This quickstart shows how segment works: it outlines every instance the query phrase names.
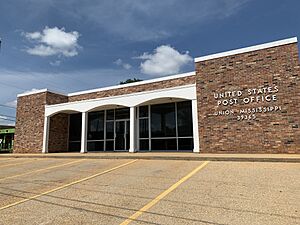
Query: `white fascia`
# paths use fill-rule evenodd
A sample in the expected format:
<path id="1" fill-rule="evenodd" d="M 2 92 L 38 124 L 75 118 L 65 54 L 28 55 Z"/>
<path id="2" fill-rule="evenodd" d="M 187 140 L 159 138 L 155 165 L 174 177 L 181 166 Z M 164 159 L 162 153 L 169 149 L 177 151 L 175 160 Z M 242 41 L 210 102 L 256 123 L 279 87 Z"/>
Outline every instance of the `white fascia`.
<path id="1" fill-rule="evenodd" d="M 85 94 L 96 92 L 105 91 L 109 90 L 122 88 L 129 87 L 146 84 L 157 82 L 174 79 L 191 76 L 196 75 L 195 71 L 191 72 L 179 74 L 168 76 L 158 78 L 147 80 L 131 83 L 119 85 L 112 86 L 100 88 L 83 91 L 71 93 L 67 95 L 69 96 L 73 96 Z"/>
<path id="2" fill-rule="evenodd" d="M 288 44 L 297 43 L 297 37 L 292 37 L 294 38 L 290 38 L 282 40 L 276 41 L 258 45 L 253 46 L 229 51 L 218 53 L 200 57 L 195 58 L 194 61 L 195 63 L 212 59 L 214 59 L 229 56 L 254 51 L 275 47 Z"/>
<path id="3" fill-rule="evenodd" d="M 154 99 L 165 98 L 179 98 L 183 99 L 192 100 L 196 99 L 196 84 L 192 84 L 188 85 L 180 86 L 170 88 L 160 89 L 149 91 L 139 92 L 130 94 L 94 99 L 83 100 L 72 102 L 56 104 L 52 105 L 45 105 L 45 116 L 50 116 L 60 112 L 67 111 L 87 112 L 95 108 L 103 106 L 112 105 L 118 105 L 126 107 L 133 107 Z"/>
<path id="4" fill-rule="evenodd" d="M 52 93 L 61 95 L 66 96 L 66 94 L 55 91 L 54 91 L 47 89 L 37 89 L 39 90 L 35 90 L 22 93 L 17 95 L 17 97 L 20 97 L 30 95 L 37 94 L 45 92 L 50 92 Z"/>

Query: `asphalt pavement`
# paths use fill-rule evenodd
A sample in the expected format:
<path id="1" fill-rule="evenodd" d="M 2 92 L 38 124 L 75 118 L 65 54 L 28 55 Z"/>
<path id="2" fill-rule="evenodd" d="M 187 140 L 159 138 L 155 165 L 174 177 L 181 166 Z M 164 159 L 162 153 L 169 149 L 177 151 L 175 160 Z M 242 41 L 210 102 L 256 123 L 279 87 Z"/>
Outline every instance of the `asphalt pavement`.
<path id="1" fill-rule="evenodd" d="M 273 225 L 292 224 L 300 224 L 300 163 L 244 162 L 232 162 L 168 160 L 114 159 L 64 158 L 0 158 L 0 225 L 37 224 L 153 224 L 255 224 Z"/>

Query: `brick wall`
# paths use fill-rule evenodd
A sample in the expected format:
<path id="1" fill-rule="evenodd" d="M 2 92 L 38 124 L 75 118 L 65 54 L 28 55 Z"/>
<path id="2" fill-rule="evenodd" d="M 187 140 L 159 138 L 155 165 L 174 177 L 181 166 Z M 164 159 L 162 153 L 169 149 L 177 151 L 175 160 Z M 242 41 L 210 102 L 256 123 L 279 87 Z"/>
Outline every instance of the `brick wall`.
<path id="1" fill-rule="evenodd" d="M 49 138 L 48 149 L 49 153 L 54 152 L 67 152 L 68 150 L 68 144 L 69 124 L 69 114 L 60 113 L 55 115 L 50 118 Z"/>
<path id="2" fill-rule="evenodd" d="M 300 115 L 299 111 L 300 107 L 300 72 L 297 43 L 235 55 L 213 59 L 196 63 L 196 76 L 198 107 L 200 140 L 200 151 L 203 153 L 300 153 Z M 262 102 L 244 103 L 243 98 L 251 97 L 251 96 L 260 98 L 267 95 L 266 93 L 253 94 L 253 88 L 266 88 L 271 86 L 272 95 L 276 95 L 276 101 L 266 102 Z M 216 99 L 214 95 L 215 93 L 219 94 L 228 91 L 237 91 L 242 90 L 242 95 L 233 97 L 222 98 Z M 261 113 L 259 107 L 274 107 L 281 107 L 281 110 L 274 110 L 271 112 Z M 219 106 L 219 101 L 238 98 L 238 103 L 232 100 L 233 105 L 224 106 L 223 101 Z M 255 113 L 240 113 L 240 109 L 249 109 L 247 108 L 259 110 Z M 252 96 L 247 92 L 251 89 Z M 277 93 L 275 85 L 278 89 Z M 217 98 L 221 95 L 216 95 Z"/>
<path id="3" fill-rule="evenodd" d="M 49 92 L 40 93 L 29 95 L 19 97 L 17 101 L 16 124 L 15 136 L 14 149 L 13 153 L 42 153 L 43 139 L 44 120 L 45 104 L 55 104 L 60 103 L 67 102 L 67 97 Z"/>
<path id="4" fill-rule="evenodd" d="M 39 153 L 42 151 L 43 139 L 44 115 L 44 106 L 46 103 L 46 92 L 37 94 L 19 97 L 17 103 L 16 123 L 15 136 L 14 148 L 13 153 Z"/>
<path id="5" fill-rule="evenodd" d="M 299 89 L 300 69 L 297 43 L 219 58 L 196 63 L 196 76 L 192 76 L 152 83 L 67 97 L 49 92 L 18 97 L 16 128 L 14 153 L 38 153 L 42 151 L 44 119 L 44 104 L 54 104 L 113 96 L 172 87 L 196 83 L 198 106 L 200 145 L 200 152 L 205 153 L 300 153 L 300 94 Z M 68 147 L 68 114 L 58 114 L 51 117 L 49 136 L 49 152 L 66 151 Z M 239 96 L 226 97 L 220 95 L 235 92 Z M 252 94 L 253 89 L 268 91 L 263 93 Z M 261 101 L 262 98 L 270 97 L 275 96 L 272 101 Z M 257 99 L 250 103 L 244 102 L 246 98 Z M 229 99 L 232 101 L 228 106 L 222 104 Z M 271 112 L 259 112 L 266 109 Z M 250 114 L 241 110 L 250 110 Z M 254 114 L 251 110 L 257 110 Z"/>
<path id="6" fill-rule="evenodd" d="M 195 76 L 188 76 L 186 77 L 180 78 L 162 81 L 152 83 L 148 84 L 143 84 L 134 86 L 115 89 L 108 90 L 104 91 L 90 93 L 86 94 L 71 96 L 69 98 L 69 102 L 84 100 L 89 99 L 101 98 L 105 97 L 121 95 L 129 94 L 139 92 L 148 91 L 167 88 L 186 85 L 195 83 Z"/>

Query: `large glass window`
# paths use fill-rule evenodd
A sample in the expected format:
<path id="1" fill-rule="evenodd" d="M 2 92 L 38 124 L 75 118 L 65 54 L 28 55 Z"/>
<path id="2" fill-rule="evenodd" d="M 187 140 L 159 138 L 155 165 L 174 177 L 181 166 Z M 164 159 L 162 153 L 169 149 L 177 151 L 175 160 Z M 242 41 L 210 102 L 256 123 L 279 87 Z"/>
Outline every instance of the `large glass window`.
<path id="1" fill-rule="evenodd" d="M 191 101 L 184 101 L 180 102 L 153 105 L 147 106 L 139 106 L 139 150 L 164 151 L 168 150 L 171 151 L 175 151 L 179 150 L 182 151 L 186 150 L 191 151 L 193 148 L 193 134 L 192 111 Z M 150 124 L 150 130 L 148 129 Z M 149 110 L 150 112 L 150 118 L 149 115 Z"/>
<path id="2" fill-rule="evenodd" d="M 148 117 L 148 106 L 140 106 L 139 109 L 139 117 L 141 118 Z"/>
<path id="3" fill-rule="evenodd" d="M 130 141 L 130 125 L 129 121 L 130 115 L 130 108 L 120 108 L 118 109 L 114 109 L 91 112 L 88 113 L 87 136 L 87 151 L 112 151 L 119 150 L 124 151 L 129 149 Z M 80 151 L 81 145 L 81 132 L 82 114 L 80 113 L 70 115 L 69 140 L 69 151 Z"/>
<path id="4" fill-rule="evenodd" d="M 99 111 L 101 112 L 92 112 L 88 114 L 88 140 L 103 140 L 104 138 L 104 111 Z"/>
<path id="5" fill-rule="evenodd" d="M 192 114 L 192 110 L 191 101 L 186 101 L 182 102 L 178 102 L 177 105 L 177 117 L 178 135 L 180 137 L 192 137 L 193 135 L 193 131 Z"/>
<path id="6" fill-rule="evenodd" d="M 106 139 L 114 139 L 114 121 L 107 121 L 106 124 Z"/>
<path id="7" fill-rule="evenodd" d="M 170 150 L 172 151 L 177 150 L 177 145 L 176 138 L 172 139 L 152 139 L 151 142 L 151 147 L 153 151 L 158 150 Z"/>
<path id="8" fill-rule="evenodd" d="M 179 138 L 178 141 L 178 150 L 192 150 L 193 148 L 193 138 Z"/>
<path id="9" fill-rule="evenodd" d="M 115 119 L 118 120 L 125 119 L 129 119 L 130 117 L 130 109 L 128 108 L 122 108 L 120 109 L 116 109 L 115 112 Z"/>
<path id="10" fill-rule="evenodd" d="M 88 141 L 87 146 L 87 150 L 90 151 L 104 151 L 104 141 Z"/>
<path id="11" fill-rule="evenodd" d="M 140 138 L 149 138 L 149 122 L 148 118 L 142 118 L 144 119 L 140 119 L 139 122 L 139 128 Z"/>
<path id="12" fill-rule="evenodd" d="M 149 140 L 147 139 L 141 139 L 139 145 L 140 143 L 140 150 L 144 150 L 149 151 Z"/>
<path id="13" fill-rule="evenodd" d="M 151 108 L 151 137 L 176 137 L 176 132 L 175 111 L 175 104 L 173 103 L 169 103 L 167 104 L 152 105 Z"/>
<path id="14" fill-rule="evenodd" d="M 107 116 L 106 119 L 109 120 L 114 120 L 114 114 L 115 110 L 111 109 L 113 110 L 107 110 L 106 112 Z"/>

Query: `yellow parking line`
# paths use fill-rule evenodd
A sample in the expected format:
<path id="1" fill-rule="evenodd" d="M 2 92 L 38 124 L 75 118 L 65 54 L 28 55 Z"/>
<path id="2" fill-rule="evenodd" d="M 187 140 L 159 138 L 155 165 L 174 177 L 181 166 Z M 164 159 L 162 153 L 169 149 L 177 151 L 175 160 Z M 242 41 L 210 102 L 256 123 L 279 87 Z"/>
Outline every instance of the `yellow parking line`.
<path id="1" fill-rule="evenodd" d="M 6 209 L 10 207 L 15 206 L 17 205 L 28 201 L 39 197 L 65 188 L 88 180 L 93 178 L 110 172 L 128 165 L 133 163 L 137 161 L 138 160 L 133 160 L 129 162 L 128 162 L 112 168 L 95 174 L 84 178 L 82 179 L 71 182 L 58 187 L 50 190 L 33 196 L 16 202 L 2 207 L 1 206 L 0 210 Z"/>
<path id="2" fill-rule="evenodd" d="M 70 162 L 58 165 L 52 166 L 45 168 L 31 171 L 15 175 L 2 178 L 0 178 L 0 181 L 3 180 L 9 179 L 21 176 L 30 174 L 39 172 L 44 171 L 45 171 L 56 168 L 72 164 L 85 160 L 87 159 L 79 159 L 81 160 L 77 160 Z"/>
<path id="3" fill-rule="evenodd" d="M 11 166 L 20 165 L 28 163 L 35 161 L 42 160 L 40 159 L 36 159 L 34 160 L 27 161 L 25 162 L 13 163 L 7 164 L 0 166 L 0 168 L 7 167 L 7 166 Z"/>
<path id="4" fill-rule="evenodd" d="M 206 166 L 209 162 L 210 161 L 206 161 L 199 166 L 184 177 L 170 187 L 166 190 L 164 191 L 155 198 L 140 209 L 119 225 L 127 225 L 138 218 L 140 216 L 156 204 L 174 190 L 179 186 L 190 178 L 196 173 Z"/>

